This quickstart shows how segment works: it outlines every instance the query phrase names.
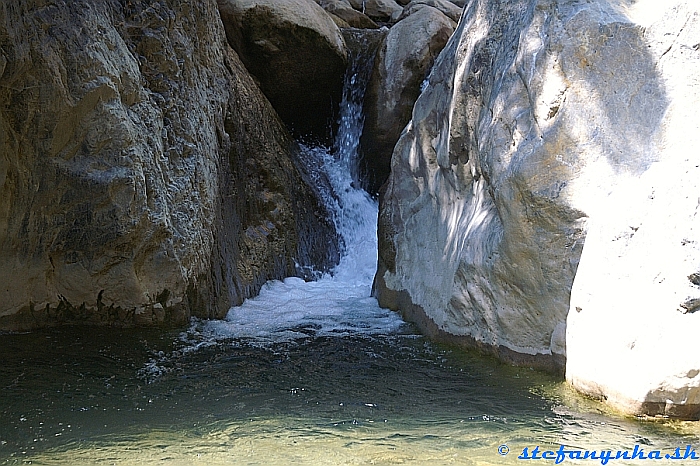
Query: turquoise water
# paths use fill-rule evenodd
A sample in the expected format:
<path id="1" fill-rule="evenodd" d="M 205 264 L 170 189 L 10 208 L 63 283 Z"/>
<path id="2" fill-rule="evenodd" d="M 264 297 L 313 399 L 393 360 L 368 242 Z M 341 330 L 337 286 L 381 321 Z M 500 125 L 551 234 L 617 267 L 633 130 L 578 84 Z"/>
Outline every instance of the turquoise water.
<path id="1" fill-rule="evenodd" d="M 521 464 L 517 457 L 524 446 L 537 445 L 554 450 L 560 443 L 585 449 L 602 448 L 631 448 L 636 444 L 655 450 L 700 443 L 695 423 L 638 421 L 606 412 L 604 406 L 573 394 L 561 380 L 528 369 L 511 367 L 468 352 L 431 343 L 405 325 L 391 334 L 309 337 L 265 345 L 250 339 L 202 340 L 203 323 L 198 323 L 187 333 L 105 329 L 66 328 L 19 335 L 2 335 L 0 346 L 3 362 L 0 372 L 0 464 L 374 464 Z M 497 447 L 506 443 L 512 452 L 500 457 Z M 590 460 L 567 464 L 601 464 Z M 199 338 L 205 345 L 192 345 Z"/>

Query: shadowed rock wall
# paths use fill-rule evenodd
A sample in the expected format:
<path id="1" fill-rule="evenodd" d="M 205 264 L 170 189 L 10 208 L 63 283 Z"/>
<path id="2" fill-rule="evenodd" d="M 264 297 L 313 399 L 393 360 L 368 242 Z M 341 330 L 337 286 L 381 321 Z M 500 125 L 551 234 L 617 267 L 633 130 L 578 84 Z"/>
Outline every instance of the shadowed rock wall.
<path id="1" fill-rule="evenodd" d="M 262 90 L 283 120 L 298 137 L 330 143 L 333 125 L 338 113 L 338 105 L 342 97 L 343 77 L 347 59 L 345 44 L 339 29 L 328 14 L 312 0 L 218 0 L 219 7 L 229 43 L 239 55 L 246 67 L 259 83 Z"/>
<path id="2" fill-rule="evenodd" d="M 1 3 L 0 15 L 0 328 L 19 329 L 59 323 L 87 323 L 125 325 L 183 324 L 190 315 L 221 317 L 231 305 L 255 293 L 266 279 L 298 274 L 294 263 L 324 267 L 337 261 L 337 241 L 321 204 L 291 160 L 298 148 L 227 42 L 215 2 L 108 0 L 46 3 L 28 0 Z"/>

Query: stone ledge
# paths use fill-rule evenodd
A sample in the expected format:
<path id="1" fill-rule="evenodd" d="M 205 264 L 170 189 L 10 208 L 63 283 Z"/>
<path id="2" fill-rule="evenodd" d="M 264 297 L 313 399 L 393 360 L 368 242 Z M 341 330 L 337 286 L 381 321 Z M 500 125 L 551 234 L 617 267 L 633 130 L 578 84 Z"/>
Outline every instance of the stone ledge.
<path id="1" fill-rule="evenodd" d="M 46 303 L 39 305 L 31 303 L 12 314 L 0 316 L 0 331 L 29 331 L 41 328 L 66 325 L 107 326 L 124 328 L 129 327 L 162 327 L 169 328 L 187 326 L 191 313 L 183 302 L 169 305 L 165 305 L 159 302 L 152 303 L 136 308 L 124 308 L 113 304 L 107 305 L 101 301 L 102 292 L 97 298 L 95 304 L 88 304 L 84 302 L 78 305 L 71 304 L 65 297 L 60 296 L 57 304 Z"/>

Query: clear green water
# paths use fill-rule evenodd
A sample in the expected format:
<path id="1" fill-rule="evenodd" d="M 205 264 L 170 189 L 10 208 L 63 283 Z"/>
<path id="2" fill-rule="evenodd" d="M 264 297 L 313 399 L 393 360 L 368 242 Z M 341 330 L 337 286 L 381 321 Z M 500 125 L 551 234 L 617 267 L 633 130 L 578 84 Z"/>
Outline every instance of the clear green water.
<path id="1" fill-rule="evenodd" d="M 535 445 L 555 449 L 560 443 L 581 448 L 632 448 L 636 443 L 651 449 L 668 449 L 697 443 L 700 430 L 694 423 L 638 421 L 606 412 L 603 405 L 574 395 L 559 379 L 527 369 L 516 368 L 467 352 L 430 343 L 406 326 L 391 335 L 310 338 L 259 347 L 244 340 L 222 339 L 195 350 L 175 332 L 79 328 L 65 328 L 18 335 L 1 335 L 0 400 L 0 464 L 280 464 L 480 464 L 530 464 L 516 458 L 524 446 Z M 512 451 L 505 457 L 498 454 L 497 447 L 506 443 Z M 576 463 L 567 460 L 565 464 L 601 464 L 591 460 Z M 610 464 L 635 464 L 618 461 Z"/>

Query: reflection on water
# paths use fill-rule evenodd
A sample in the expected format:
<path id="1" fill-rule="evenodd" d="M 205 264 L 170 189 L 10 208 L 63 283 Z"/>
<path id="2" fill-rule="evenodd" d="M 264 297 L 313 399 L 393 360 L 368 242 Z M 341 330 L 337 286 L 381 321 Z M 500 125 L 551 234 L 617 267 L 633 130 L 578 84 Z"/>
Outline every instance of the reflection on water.
<path id="1" fill-rule="evenodd" d="M 537 445 L 554 450 L 560 443 L 584 449 L 630 449 L 636 444 L 667 450 L 688 444 L 698 445 L 699 429 L 691 422 L 642 422 L 606 413 L 600 404 L 577 396 L 558 380 L 532 370 L 511 367 L 465 352 L 431 343 L 405 328 L 390 335 L 303 338 L 261 347 L 241 339 L 219 339 L 192 351 L 192 341 L 184 341 L 175 333 L 81 329 L 48 330 L 27 335 L 3 335 L 0 341 L 3 363 L 0 372 L 0 464 L 207 464 L 518 464 L 517 456 L 524 446 Z M 512 451 L 503 458 L 496 449 L 506 443 Z"/>

